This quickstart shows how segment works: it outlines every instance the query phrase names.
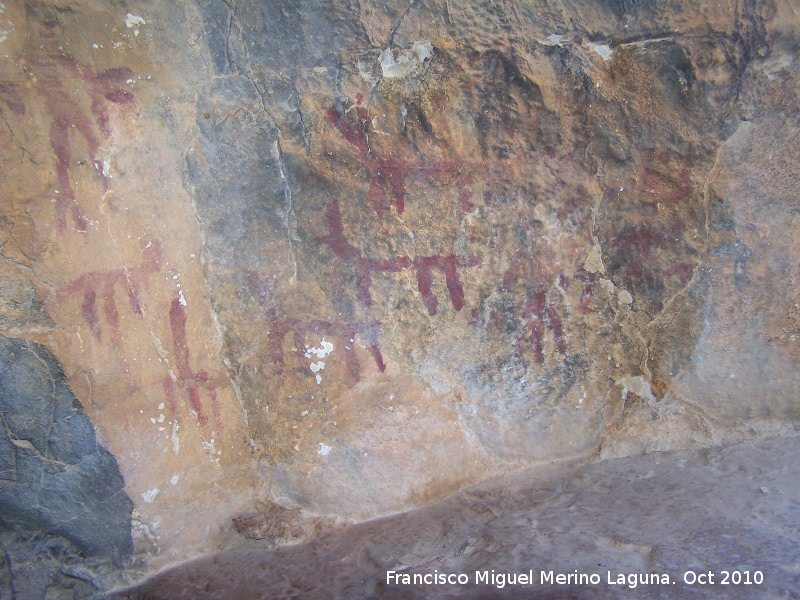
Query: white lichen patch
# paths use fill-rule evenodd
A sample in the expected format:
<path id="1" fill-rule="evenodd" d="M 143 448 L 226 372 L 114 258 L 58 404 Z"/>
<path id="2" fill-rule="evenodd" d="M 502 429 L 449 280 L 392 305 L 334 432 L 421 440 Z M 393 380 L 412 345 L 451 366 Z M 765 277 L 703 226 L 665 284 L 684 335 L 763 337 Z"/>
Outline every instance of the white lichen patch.
<path id="1" fill-rule="evenodd" d="M 550 34 L 547 38 L 543 39 L 536 39 L 537 43 L 547 46 L 556 46 L 563 47 L 562 40 L 564 40 L 564 36 L 560 34 Z"/>
<path id="2" fill-rule="evenodd" d="M 332 449 L 332 447 L 327 445 L 323 443 L 319 443 L 318 446 L 318 454 L 319 454 L 323 456 L 327 456 L 330 452 Z"/>
<path id="3" fill-rule="evenodd" d="M 97 160 L 100 161 L 100 165 L 102 170 L 102 175 L 108 179 L 114 178 L 111 172 L 113 158 L 117 151 L 116 147 L 112 145 L 108 146 L 104 146 L 98 149 L 97 154 Z M 98 47 L 102 49 L 102 46 Z"/>
<path id="4" fill-rule="evenodd" d="M 320 344 L 320 348 L 314 348 L 307 345 L 305 346 L 306 350 L 305 355 L 306 358 L 310 358 L 312 354 L 319 358 L 325 358 L 327 355 L 332 353 L 334 348 L 333 344 L 327 341 L 323 338 Z"/>
<path id="5" fill-rule="evenodd" d="M 180 428 L 177 419 L 173 424 L 172 428 L 171 439 L 174 453 L 178 455 L 180 448 L 180 442 L 179 438 L 177 434 Z"/>
<path id="6" fill-rule="evenodd" d="M 147 503 L 152 503 L 159 492 L 159 488 L 155 488 L 141 494 L 143 500 Z"/>
<path id="7" fill-rule="evenodd" d="M 139 25 L 146 25 L 146 21 L 142 17 L 134 15 L 131 13 L 127 13 L 126 18 L 125 25 L 126 23 L 127 28 L 133 28 Z"/>
<path id="8" fill-rule="evenodd" d="M 604 61 L 610 60 L 613 52 L 612 48 L 606 44 L 602 44 L 598 45 L 592 45 L 592 49 L 596 52 L 602 57 Z"/>
<path id="9" fill-rule="evenodd" d="M 305 358 L 310 358 L 315 355 L 318 359 L 324 358 L 333 352 L 334 347 L 332 343 L 327 341 L 323 337 L 319 348 L 312 347 L 305 345 L 306 352 L 304 354 Z M 322 379 L 318 372 L 325 368 L 325 364 L 321 359 L 316 362 L 312 362 L 310 365 L 310 369 L 312 373 L 316 373 L 316 377 L 315 377 L 317 385 L 321 385 Z"/>
<path id="10" fill-rule="evenodd" d="M 425 61 L 431 59 L 433 52 L 433 47 L 430 41 L 415 41 L 410 49 L 394 50 L 388 48 L 382 52 L 378 59 L 382 74 L 384 78 L 400 78 L 409 76 L 420 69 L 424 65 Z"/>
<path id="11" fill-rule="evenodd" d="M 628 291 L 623 289 L 619 291 L 617 297 L 619 302 L 623 304 L 631 304 L 633 300 L 632 295 Z"/>
<path id="12" fill-rule="evenodd" d="M 639 375 L 640 376 L 628 376 L 616 381 L 616 385 L 622 388 L 622 394 L 623 400 L 626 400 L 628 392 L 631 392 L 642 398 L 655 403 L 657 401 L 653 393 L 649 382 L 643 376 Z"/>
<path id="13" fill-rule="evenodd" d="M 7 18 L 6 18 L 2 29 L 0 29 L 0 43 L 5 42 L 13 29 L 15 28 L 13 23 Z M 4 14 L 5 10 L 5 4 L 0 3 L 0 15 Z M 8 58 L 7 54 L 4 58 Z"/>
<path id="14" fill-rule="evenodd" d="M 415 54 L 420 64 L 424 63 L 426 59 L 432 58 L 433 51 L 433 47 L 431 42 L 427 41 L 415 41 L 412 45 L 411 52 Z"/>

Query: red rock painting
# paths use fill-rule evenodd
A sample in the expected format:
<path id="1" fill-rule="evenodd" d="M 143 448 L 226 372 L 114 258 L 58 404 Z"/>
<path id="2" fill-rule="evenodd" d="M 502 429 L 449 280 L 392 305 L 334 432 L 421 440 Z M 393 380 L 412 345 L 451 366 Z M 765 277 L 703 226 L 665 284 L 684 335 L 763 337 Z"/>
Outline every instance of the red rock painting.
<path id="1" fill-rule="evenodd" d="M 690 172 L 691 163 L 688 157 L 674 153 L 651 150 L 643 157 L 641 167 L 635 171 L 623 185 L 606 193 L 609 205 L 614 211 L 618 197 L 633 196 L 640 201 L 635 213 L 619 209 L 618 216 L 611 227 L 610 238 L 603 248 L 609 255 L 609 271 L 615 277 L 619 277 L 624 287 L 633 293 L 636 300 L 648 302 L 650 310 L 660 310 L 668 297 L 687 284 L 693 275 L 698 255 L 697 229 L 707 218 L 699 201 L 700 186 L 693 181 Z"/>
<path id="2" fill-rule="evenodd" d="M 365 306 L 372 306 L 373 301 L 370 289 L 373 275 L 395 273 L 410 268 L 416 271 L 419 292 L 430 316 L 438 314 L 438 300 L 432 289 L 433 281 L 432 270 L 437 269 L 444 273 L 449 296 L 454 310 L 459 311 L 465 306 L 465 294 L 457 269 L 477 266 L 479 262 L 475 256 L 449 255 L 418 256 L 413 259 L 403 256 L 396 256 L 392 259 L 384 260 L 369 259 L 363 256 L 360 249 L 348 242 L 345 236 L 338 202 L 334 200 L 329 203 L 326 209 L 326 217 L 327 233 L 318 235 L 318 240 L 331 248 L 335 256 L 345 265 L 356 271 L 356 297 Z M 340 285 L 334 291 L 335 295 L 341 295 L 343 290 Z"/>
<path id="3" fill-rule="evenodd" d="M 530 348 L 536 363 L 544 363 L 546 353 L 545 330 L 550 329 L 552 336 L 552 343 L 556 352 L 566 356 L 568 348 L 561 318 L 553 301 L 548 301 L 546 294 L 543 290 L 530 290 L 526 293 L 524 302 L 521 308 L 509 302 L 503 303 L 497 308 L 491 311 L 488 326 L 511 332 L 518 352 L 522 353 Z"/>
<path id="4" fill-rule="evenodd" d="M 455 184 L 459 192 L 459 206 L 463 212 L 470 212 L 473 207 L 471 203 L 472 192 L 468 189 L 467 184 L 471 176 L 469 172 L 474 166 L 461 161 L 449 161 L 415 162 L 378 156 L 370 144 L 370 136 L 373 132 L 371 119 L 367 108 L 360 106 L 354 106 L 343 113 L 332 107 L 327 113 L 327 120 L 335 125 L 345 140 L 356 149 L 361 163 L 369 174 L 368 200 L 378 216 L 382 217 L 386 209 L 386 200 L 395 207 L 398 214 L 402 214 L 405 209 L 407 183 L 409 179 L 440 179 L 447 175 L 455 175 Z"/>
<path id="5" fill-rule="evenodd" d="M 123 338 L 117 299 L 117 291 L 122 290 L 126 298 L 130 313 L 141 319 L 143 314 L 139 296 L 140 290 L 145 287 L 152 275 L 161 269 L 162 254 L 160 242 L 156 240 L 146 244 L 142 251 L 142 259 L 139 265 L 127 269 L 123 268 L 110 270 L 93 271 L 83 275 L 64 286 L 57 292 L 57 300 L 60 305 L 71 297 L 80 296 L 82 300 L 81 312 L 83 320 L 89 328 L 95 340 L 101 343 L 107 342 L 122 356 Z M 104 322 L 109 335 L 104 342 L 103 336 Z M 98 304 L 102 304 L 102 318 L 98 310 Z"/>
<path id="6" fill-rule="evenodd" d="M 56 195 L 56 221 L 59 232 L 67 229 L 67 214 L 71 215 L 76 231 L 87 232 L 88 222 L 83 210 L 77 201 L 69 173 L 76 163 L 84 158 L 83 149 L 74 151 L 82 137 L 85 150 L 85 158 L 91 161 L 95 174 L 105 192 L 108 188 L 107 170 L 97 155 L 102 139 L 111 135 L 108 108 L 109 103 L 133 108 L 137 106 L 134 95 L 120 87 L 135 76 L 128 67 L 118 67 L 95 73 L 88 67 L 79 63 L 60 49 L 54 32 L 45 27 L 42 37 L 45 42 L 27 67 L 28 74 L 35 79 L 39 91 L 46 100 L 52 120 L 49 130 L 49 143 L 54 154 L 58 188 Z M 87 112 L 79 98 L 70 88 L 71 80 L 79 78 L 90 102 L 90 108 Z"/>
<path id="7" fill-rule="evenodd" d="M 663 248 L 668 248 L 683 236 L 686 226 L 683 222 L 672 222 L 665 226 L 661 225 L 638 224 L 625 226 L 616 231 L 610 245 L 614 256 L 612 268 L 620 270 L 625 289 L 643 291 L 651 303 L 657 308 L 661 308 L 668 283 L 673 290 L 686 285 L 694 272 L 694 265 L 684 262 L 673 264 L 669 263 L 671 257 L 663 252 Z"/>
<path id="8" fill-rule="evenodd" d="M 444 273 L 449 296 L 453 307 L 456 311 L 460 311 L 465 305 L 465 296 L 457 268 L 473 267 L 478 265 L 479 261 L 473 256 L 450 255 L 446 256 L 434 255 L 435 256 L 417 257 L 412 264 L 416 271 L 418 286 L 418 290 L 422 295 L 424 303 L 430 315 L 435 316 L 438 311 L 438 300 L 432 289 L 432 269 L 438 269 Z"/>
<path id="9" fill-rule="evenodd" d="M 579 311 L 585 314 L 589 314 L 593 312 L 592 303 L 594 295 L 595 277 L 593 274 L 587 274 L 579 300 L 578 307 Z"/>
<path id="10" fill-rule="evenodd" d="M 356 271 L 356 295 L 359 301 L 365 306 L 372 306 L 372 298 L 370 290 L 372 283 L 372 274 L 395 273 L 412 265 L 408 257 L 396 257 L 392 260 L 379 260 L 369 259 L 363 256 L 360 249 L 349 243 L 345 237 L 339 205 L 337 201 L 332 201 L 327 205 L 325 217 L 328 232 L 317 238 L 323 243 L 329 245 L 336 257 Z M 334 292 L 341 293 L 341 287 Z"/>
<path id="11" fill-rule="evenodd" d="M 180 297 L 176 297 L 170 302 L 169 319 L 172 337 L 174 369 L 170 369 L 169 376 L 162 381 L 163 388 L 173 414 L 177 414 L 179 409 L 179 395 L 196 418 L 205 436 L 209 433 L 209 412 L 202 402 L 202 390 L 207 394 L 215 424 L 215 434 L 221 437 L 223 433 L 223 426 L 221 416 L 221 408 L 218 400 L 216 387 L 210 374 L 204 370 L 196 372 L 190 367 L 190 351 L 187 336 L 187 321 L 185 309 Z"/>
<path id="12" fill-rule="evenodd" d="M 355 348 L 357 334 L 367 344 L 374 363 L 380 372 L 385 372 L 386 366 L 378 342 L 379 321 L 349 323 L 342 321 L 330 321 L 318 319 L 304 321 L 279 314 L 274 301 L 275 279 L 267 277 L 263 279 L 251 272 L 246 277 L 248 287 L 256 296 L 267 320 L 269 331 L 269 345 L 267 361 L 279 374 L 285 370 L 284 343 L 287 338 L 291 338 L 298 360 L 304 356 L 307 336 L 312 335 L 324 337 L 333 344 L 335 349 L 342 352 L 349 379 L 348 384 L 353 385 L 360 380 L 361 365 L 358 359 Z"/>

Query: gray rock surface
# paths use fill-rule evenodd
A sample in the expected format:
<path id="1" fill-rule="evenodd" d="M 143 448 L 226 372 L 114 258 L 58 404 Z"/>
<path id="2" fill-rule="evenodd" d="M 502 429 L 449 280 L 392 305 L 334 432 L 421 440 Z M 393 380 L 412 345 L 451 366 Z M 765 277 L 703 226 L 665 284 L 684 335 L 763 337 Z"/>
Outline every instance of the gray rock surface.
<path id="1" fill-rule="evenodd" d="M 67 385 L 60 367 L 47 349 L 35 343 L 0 337 L 0 511 L 0 536 L 4 558 L 0 570 L 0 587 L 11 599 L 34 600 L 51 597 L 60 590 L 74 589 L 77 597 L 87 597 L 102 588 L 109 573 L 128 566 L 133 552 L 131 533 L 132 502 L 124 490 L 124 481 L 114 457 L 96 441 L 93 426 Z"/>
<path id="2" fill-rule="evenodd" d="M 550 464 L 563 475 L 580 465 L 662 452 L 724 447 L 743 441 L 794 436 L 800 412 L 800 11 L 792 0 L 521 0 L 494 2 L 439 0 L 186 0 L 176 1 L 12 0 L 0 3 L 0 332 L 6 336 L 8 424 L 2 439 L 4 530 L 3 584 L 42 569 L 61 579 L 59 564 L 96 560 L 132 579 L 219 552 L 271 549 L 341 532 L 338 528 L 428 506 L 482 481 Z M 598 537 L 567 536 L 562 557 L 612 552 Z M 41 593 L 49 576 L 25 579 Z"/>

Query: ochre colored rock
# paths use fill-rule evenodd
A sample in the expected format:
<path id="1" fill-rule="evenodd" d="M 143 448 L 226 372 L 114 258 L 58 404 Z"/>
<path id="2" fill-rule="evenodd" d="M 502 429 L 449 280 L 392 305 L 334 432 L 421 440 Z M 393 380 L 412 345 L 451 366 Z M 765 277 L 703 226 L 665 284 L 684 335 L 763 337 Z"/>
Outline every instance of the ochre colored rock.
<path id="1" fill-rule="evenodd" d="M 0 333 L 50 352 L 95 430 L 97 442 L 114 455 L 132 503 L 133 557 L 120 569 L 130 581 L 174 563 L 221 550 L 296 542 L 358 521 L 423 507 L 491 477 L 545 464 L 570 464 L 794 433 L 799 412 L 798 238 L 798 14 L 788 0 L 708 4 L 583 0 L 566 3 L 401 2 L 389 5 L 319 0 L 98 4 L 82 0 L 6 2 L 0 10 Z"/>

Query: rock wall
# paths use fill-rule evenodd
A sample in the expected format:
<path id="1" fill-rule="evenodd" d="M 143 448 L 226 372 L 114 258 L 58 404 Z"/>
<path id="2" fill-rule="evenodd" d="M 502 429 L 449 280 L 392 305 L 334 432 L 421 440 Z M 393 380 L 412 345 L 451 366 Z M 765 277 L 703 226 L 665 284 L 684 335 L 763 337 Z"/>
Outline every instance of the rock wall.
<path id="1" fill-rule="evenodd" d="M 103 446 L 97 444 L 91 422 L 65 384 L 63 375 L 50 352 L 37 344 L 0 337 L 0 415 L 4 424 L 0 432 L 0 536 L 3 552 L 0 568 L 0 591 L 8 598 L 50 598 L 55 590 L 71 589 L 83 597 L 108 585 L 109 570 L 127 567 L 133 551 L 131 524 L 132 502 L 123 489 L 124 482 L 115 459 Z"/>
<path id="2" fill-rule="evenodd" d="M 798 183 L 798 11 L 785 0 L 712 3 L 589 0 L 503 3 L 207 0 L 178 2 L 7 1 L 0 12 L 0 161 L 4 178 L 0 193 L 0 333 L 54 359 L 94 427 L 98 441 L 116 457 L 132 509 L 133 574 L 220 549 L 301 539 L 328 527 L 422 506 L 488 477 L 543 463 L 571 463 L 679 448 L 692 448 L 793 431 L 798 417 Z"/>

